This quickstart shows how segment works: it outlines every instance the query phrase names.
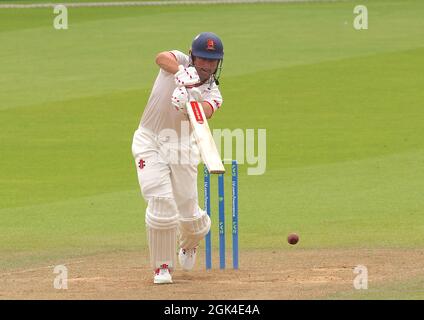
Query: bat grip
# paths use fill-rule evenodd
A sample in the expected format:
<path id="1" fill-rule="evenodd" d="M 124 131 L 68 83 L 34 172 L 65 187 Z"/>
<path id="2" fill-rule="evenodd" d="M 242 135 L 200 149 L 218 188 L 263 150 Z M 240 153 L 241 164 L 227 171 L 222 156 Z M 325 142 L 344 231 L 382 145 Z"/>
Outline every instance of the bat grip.
<path id="1" fill-rule="evenodd" d="M 202 98 L 200 90 L 196 88 L 187 88 L 187 90 L 189 94 L 189 98 L 193 98 L 195 100 L 199 102 L 202 101 Z"/>

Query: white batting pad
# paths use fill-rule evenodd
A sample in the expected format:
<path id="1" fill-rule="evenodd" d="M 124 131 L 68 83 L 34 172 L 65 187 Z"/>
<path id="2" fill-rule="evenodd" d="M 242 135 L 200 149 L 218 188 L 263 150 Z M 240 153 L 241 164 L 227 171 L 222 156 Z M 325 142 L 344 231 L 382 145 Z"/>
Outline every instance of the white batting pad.
<path id="1" fill-rule="evenodd" d="M 175 267 L 176 253 L 177 230 L 178 226 L 178 213 L 176 205 L 173 199 L 167 198 L 152 197 L 149 201 L 146 211 L 146 215 L 145 219 L 147 231 L 147 235 L 149 244 L 150 258 L 151 265 L 154 270 L 158 268 L 163 264 L 167 264 L 169 269 L 171 270 Z"/>
<path id="2" fill-rule="evenodd" d="M 180 217 L 179 222 L 179 244 L 181 248 L 186 249 L 190 249 L 195 248 L 198 244 L 210 230 L 211 222 L 210 218 L 204 211 L 199 208 L 199 215 L 195 216 L 191 218 L 184 218 Z"/>

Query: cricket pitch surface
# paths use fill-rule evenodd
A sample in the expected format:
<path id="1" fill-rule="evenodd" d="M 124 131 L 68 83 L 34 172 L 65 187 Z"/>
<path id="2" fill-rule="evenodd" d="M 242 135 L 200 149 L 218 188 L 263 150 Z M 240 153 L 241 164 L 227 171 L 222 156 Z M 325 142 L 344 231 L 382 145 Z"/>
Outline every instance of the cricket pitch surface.
<path id="1" fill-rule="evenodd" d="M 231 260 L 227 261 L 227 270 L 219 270 L 217 266 L 218 259 L 217 252 L 213 252 L 213 270 L 206 271 L 204 263 L 204 251 L 199 249 L 197 265 L 191 272 L 183 271 L 178 267 L 173 274 L 173 284 L 165 285 L 154 285 L 152 281 L 152 272 L 148 266 L 148 252 L 120 252 L 75 258 L 59 262 L 68 269 L 68 289 L 55 289 L 53 284 L 56 276 L 53 272 L 55 265 L 53 264 L 31 268 L 2 271 L 0 275 L 0 299 L 170 299 L 246 299 L 250 300 L 263 299 L 332 299 L 357 297 L 359 289 L 354 289 L 355 267 L 361 265 L 367 267 L 369 290 L 411 281 L 417 278 L 424 279 L 424 250 L 420 249 L 296 249 L 292 250 L 253 250 L 241 253 L 239 270 L 231 270 Z"/>

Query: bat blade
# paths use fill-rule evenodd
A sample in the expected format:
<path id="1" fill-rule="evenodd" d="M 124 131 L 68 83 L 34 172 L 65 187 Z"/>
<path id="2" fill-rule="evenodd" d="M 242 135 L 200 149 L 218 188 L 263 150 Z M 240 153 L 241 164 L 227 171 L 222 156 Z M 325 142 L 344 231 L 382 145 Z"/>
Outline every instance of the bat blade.
<path id="1" fill-rule="evenodd" d="M 202 107 L 200 103 L 195 100 L 191 100 L 186 105 L 188 114 L 194 133 L 195 139 L 199 148 L 202 159 L 208 169 L 209 173 L 214 174 L 220 174 L 225 173 L 225 168 L 223 164 L 212 135 L 205 115 Z"/>

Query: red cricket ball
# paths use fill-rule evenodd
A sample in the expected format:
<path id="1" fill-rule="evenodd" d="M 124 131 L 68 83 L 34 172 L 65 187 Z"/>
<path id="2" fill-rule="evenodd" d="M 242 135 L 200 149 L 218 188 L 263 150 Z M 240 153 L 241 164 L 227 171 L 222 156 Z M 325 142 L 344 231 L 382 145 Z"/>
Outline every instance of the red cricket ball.
<path id="1" fill-rule="evenodd" d="M 292 233 L 288 236 L 287 240 L 289 244 L 294 245 L 299 241 L 299 237 L 296 233 Z"/>

